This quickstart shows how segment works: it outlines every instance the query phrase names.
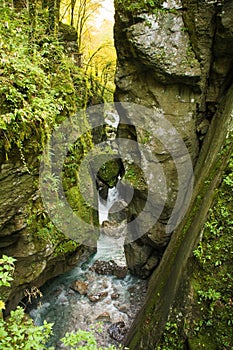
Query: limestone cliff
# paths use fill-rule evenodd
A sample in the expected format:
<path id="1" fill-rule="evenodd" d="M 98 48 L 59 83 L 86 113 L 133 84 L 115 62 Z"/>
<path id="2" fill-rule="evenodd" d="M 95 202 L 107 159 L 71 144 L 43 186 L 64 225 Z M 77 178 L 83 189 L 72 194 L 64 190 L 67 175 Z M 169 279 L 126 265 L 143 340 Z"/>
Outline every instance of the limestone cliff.
<path id="1" fill-rule="evenodd" d="M 115 43 L 117 52 L 116 90 L 115 97 L 117 101 L 134 103 L 145 106 L 152 110 L 160 110 L 165 118 L 174 126 L 185 143 L 195 167 L 203 141 L 213 117 L 219 106 L 219 102 L 228 89 L 232 81 L 232 57 L 233 51 L 232 14 L 232 1 L 224 1 L 170 0 L 162 2 L 155 1 L 143 6 L 141 2 L 127 1 L 125 7 L 121 5 L 121 1 L 116 0 L 115 31 Z M 166 175 L 168 197 L 164 209 L 156 225 L 140 239 L 126 246 L 126 254 L 130 269 L 143 277 L 148 276 L 158 263 L 170 237 L 166 232 L 166 226 L 177 196 L 177 173 L 168 150 L 157 143 L 152 144 L 146 141 L 151 151 L 160 161 Z M 138 195 L 134 196 L 130 220 L 135 216 L 145 194 L 139 187 Z M 156 134 L 154 122 L 149 116 L 145 118 L 145 127 Z M 132 136 L 130 128 L 120 124 L 119 129 L 119 135 L 127 133 Z M 134 115 L 129 113 L 128 117 L 133 124 Z M 140 131 L 133 138 L 140 141 Z M 144 158 L 149 157 L 142 153 L 139 157 Z M 128 165 L 125 161 L 126 175 Z"/>

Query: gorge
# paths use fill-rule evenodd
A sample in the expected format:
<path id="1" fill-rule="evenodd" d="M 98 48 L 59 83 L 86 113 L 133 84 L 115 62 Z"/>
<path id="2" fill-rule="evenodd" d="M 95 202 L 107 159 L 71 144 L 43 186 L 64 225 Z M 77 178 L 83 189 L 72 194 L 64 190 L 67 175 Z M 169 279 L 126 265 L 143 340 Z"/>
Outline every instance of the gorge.
<path id="1" fill-rule="evenodd" d="M 111 261 L 112 251 L 104 238 L 97 246 L 82 238 L 90 235 L 97 243 L 101 224 L 104 232 L 119 232 L 123 223 L 125 236 L 123 260 L 131 274 L 123 280 L 111 277 L 119 286 L 119 294 L 126 295 L 126 300 L 120 299 L 120 303 L 129 305 L 130 287 L 139 288 L 121 321 L 130 313 L 130 328 L 121 340 L 131 350 L 146 349 L 231 350 L 233 346 L 232 317 L 232 192 L 233 66 L 233 3 L 229 0 L 179 0 L 153 1 L 115 0 L 114 42 L 117 54 L 114 100 L 109 106 L 108 121 L 104 120 L 104 100 L 102 95 L 93 90 L 93 77 L 88 81 L 77 65 L 67 64 L 58 45 L 36 33 L 35 40 L 39 43 L 33 59 L 42 63 L 32 66 L 33 60 L 16 51 L 12 37 L 21 35 L 20 15 L 1 7 L 6 18 L 1 23 L 1 33 L 4 39 L 2 49 L 1 87 L 0 162 L 0 253 L 16 258 L 14 277 L 10 288 L 2 289 L 1 298 L 6 304 L 5 316 L 24 298 L 26 290 L 52 283 L 51 279 L 75 267 L 75 276 L 68 272 L 67 282 L 61 282 L 62 277 L 57 278 L 62 287 L 52 291 L 66 303 L 68 293 L 73 309 L 79 299 L 87 298 L 69 290 L 70 280 L 80 274 L 82 282 L 91 277 L 94 291 L 100 292 L 98 284 L 104 282 L 89 269 L 88 258 L 92 259 L 98 248 L 96 260 L 101 260 L 101 250 Z M 51 176 L 44 178 L 44 188 L 39 182 L 42 154 L 52 133 L 67 119 L 71 120 L 75 114 L 72 129 L 65 129 L 64 136 L 55 140 L 52 150 L 59 150 L 70 136 L 75 140 L 68 150 L 60 173 L 59 157 L 48 148 Z M 54 222 L 60 221 L 67 226 L 61 215 L 51 220 L 52 206 L 45 204 L 46 195 L 62 198 L 57 186 L 60 180 L 65 198 L 73 212 L 86 224 L 79 227 L 69 226 L 70 232 L 67 236 Z M 119 191 L 120 201 L 100 217 L 98 210 L 110 194 L 116 195 L 115 185 Z M 77 39 L 74 31 L 67 29 L 65 42 L 74 43 Z M 83 313 L 92 313 L 85 307 L 71 327 L 78 328 L 77 319 L 83 320 Z M 90 158 L 91 168 L 89 175 L 83 168 Z M 115 289 L 108 280 L 108 299 Z M 35 304 L 30 311 L 35 318 Z M 15 57 L 20 57 L 21 61 L 17 66 Z M 110 312 L 102 303 L 103 312 Z M 77 114 L 87 107 L 88 112 Z"/>

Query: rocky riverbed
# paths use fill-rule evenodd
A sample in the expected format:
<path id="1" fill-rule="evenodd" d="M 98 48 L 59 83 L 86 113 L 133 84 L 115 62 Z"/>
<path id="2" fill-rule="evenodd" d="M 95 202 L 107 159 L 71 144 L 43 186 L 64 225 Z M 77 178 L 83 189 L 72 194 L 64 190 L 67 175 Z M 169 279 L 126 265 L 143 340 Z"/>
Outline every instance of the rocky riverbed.
<path id="1" fill-rule="evenodd" d="M 78 266 L 70 272 L 55 279 L 47 283 L 42 289 L 43 297 L 34 301 L 28 308 L 28 312 L 37 325 L 41 325 L 45 319 L 48 322 L 54 323 L 53 329 L 54 335 L 51 339 L 49 346 L 53 345 L 57 349 L 64 348 L 59 339 L 64 336 L 66 332 L 73 332 L 79 329 L 86 330 L 94 329 L 96 338 L 99 346 L 107 346 L 111 344 L 118 346 L 123 343 L 125 337 L 128 329 L 141 306 L 145 297 L 147 281 L 139 279 L 133 276 L 127 271 L 127 267 L 123 262 L 111 260 L 106 261 L 98 260 L 93 256 L 91 260 Z"/>

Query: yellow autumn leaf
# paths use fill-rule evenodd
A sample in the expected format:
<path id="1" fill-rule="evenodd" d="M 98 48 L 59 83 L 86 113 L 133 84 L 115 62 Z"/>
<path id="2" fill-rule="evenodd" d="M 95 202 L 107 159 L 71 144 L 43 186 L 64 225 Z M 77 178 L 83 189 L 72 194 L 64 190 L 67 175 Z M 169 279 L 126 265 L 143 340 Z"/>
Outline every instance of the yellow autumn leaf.
<path id="1" fill-rule="evenodd" d="M 0 310 L 6 309 L 5 308 L 5 304 L 1 299 L 0 301 Z"/>

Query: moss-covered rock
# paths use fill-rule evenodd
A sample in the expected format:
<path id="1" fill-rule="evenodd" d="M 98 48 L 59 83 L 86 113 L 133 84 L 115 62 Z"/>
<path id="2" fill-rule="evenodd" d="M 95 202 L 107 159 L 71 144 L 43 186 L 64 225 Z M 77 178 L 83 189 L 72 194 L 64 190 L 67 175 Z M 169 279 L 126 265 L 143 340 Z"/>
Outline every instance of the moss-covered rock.
<path id="1" fill-rule="evenodd" d="M 93 252 L 93 249 L 84 248 L 79 242 L 71 240 L 56 228 L 47 215 L 40 196 L 38 178 L 41 155 L 45 145 L 55 127 L 67 118 L 71 118 L 78 109 L 86 105 L 87 87 L 85 74 L 73 61 L 64 55 L 63 47 L 59 44 L 57 39 L 47 35 L 46 30 L 46 13 L 40 13 L 34 35 L 34 46 L 28 45 L 28 36 L 29 20 L 27 12 L 16 12 L 7 6 L 1 6 L 0 32 L 2 39 L 1 53 L 0 124 L 0 229 L 0 253 L 16 257 L 14 281 L 8 292 L 9 297 L 7 311 L 18 304 L 19 300 L 23 297 L 25 289 L 29 290 L 34 286 L 39 287 L 49 279 L 67 271 L 83 257 Z M 67 199 L 71 201 L 74 210 L 81 212 L 85 220 L 90 221 L 94 220 L 93 212 L 87 210 L 81 196 L 76 196 L 77 181 L 80 162 L 91 145 L 92 141 L 90 132 L 79 139 L 68 155 L 64 165 L 64 190 L 68 188 Z M 84 115 L 79 121 L 79 128 L 88 123 Z"/>

